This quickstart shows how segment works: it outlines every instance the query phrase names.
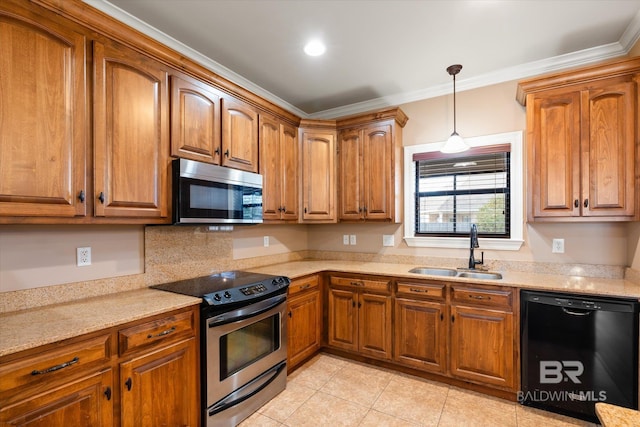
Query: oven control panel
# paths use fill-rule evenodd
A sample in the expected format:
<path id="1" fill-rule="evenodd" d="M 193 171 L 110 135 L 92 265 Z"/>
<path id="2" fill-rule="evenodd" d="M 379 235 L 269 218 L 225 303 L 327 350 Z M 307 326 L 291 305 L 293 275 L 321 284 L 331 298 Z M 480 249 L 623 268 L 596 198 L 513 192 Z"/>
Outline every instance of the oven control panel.
<path id="1" fill-rule="evenodd" d="M 280 276 L 272 279 L 267 279 L 260 282 L 245 286 L 234 287 L 216 292 L 211 293 L 203 296 L 204 300 L 210 305 L 217 306 L 242 302 L 248 302 L 254 299 L 263 298 L 272 294 L 282 293 L 283 289 L 289 286 L 291 280 L 286 277 Z"/>

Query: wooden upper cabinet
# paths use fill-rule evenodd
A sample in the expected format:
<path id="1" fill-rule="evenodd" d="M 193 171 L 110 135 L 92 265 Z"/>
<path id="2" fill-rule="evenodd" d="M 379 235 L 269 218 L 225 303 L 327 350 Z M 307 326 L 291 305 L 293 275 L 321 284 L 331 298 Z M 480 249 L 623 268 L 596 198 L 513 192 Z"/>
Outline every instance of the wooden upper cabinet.
<path id="1" fill-rule="evenodd" d="M 519 82 L 518 99 L 527 105 L 528 179 L 528 221 L 635 221 L 639 215 L 635 179 L 638 154 L 636 144 L 639 108 L 636 104 L 638 95 L 637 81 L 640 74 L 640 58 L 628 58 L 565 73 L 560 73 Z"/>
<path id="2" fill-rule="evenodd" d="M 257 112 L 248 105 L 239 101 L 226 96 L 222 101 L 222 165 L 233 168 L 258 173 L 258 128 L 259 124 Z"/>
<path id="3" fill-rule="evenodd" d="M 47 20 L 40 16 L 32 19 L 0 11 L 0 216 L 72 217 L 86 215 L 87 209 L 83 200 L 88 190 L 86 184 L 86 162 L 88 139 L 85 59 L 86 54 L 85 37 L 72 29 Z"/>
<path id="4" fill-rule="evenodd" d="M 177 157 L 215 164 L 220 164 L 221 152 L 220 108 L 221 96 L 215 89 L 201 82 L 186 76 L 171 76 L 171 155 Z"/>
<path id="5" fill-rule="evenodd" d="M 94 42 L 94 70 L 95 78 L 94 93 L 95 207 L 95 216 L 145 218 L 147 222 L 168 222 L 169 218 L 168 185 L 167 181 L 169 165 L 168 90 L 167 71 L 158 63 L 126 47 L 112 43 Z"/>
<path id="6" fill-rule="evenodd" d="M 393 216 L 394 191 L 393 160 L 393 150 L 391 125 L 368 127 L 364 129 L 351 129 L 340 132 L 339 139 L 339 166 L 340 220 L 391 220 Z"/>
<path id="7" fill-rule="evenodd" d="M 336 222 L 335 201 L 335 131 L 315 130 L 303 130 L 302 135 L 302 211 L 301 216 L 303 221 L 309 221 Z"/>
<path id="8" fill-rule="evenodd" d="M 340 129 L 338 142 L 339 198 L 339 220 L 344 221 L 376 220 L 381 221 L 401 221 L 402 213 L 402 159 L 401 155 L 402 139 L 402 128 L 408 119 L 399 107 L 374 113 L 340 120 L 336 123 Z"/>
<path id="9" fill-rule="evenodd" d="M 263 177 L 263 220 L 283 220 L 296 221 L 298 217 L 298 144 L 297 129 L 293 126 L 282 123 L 274 117 L 261 114 L 259 120 L 260 172 Z"/>

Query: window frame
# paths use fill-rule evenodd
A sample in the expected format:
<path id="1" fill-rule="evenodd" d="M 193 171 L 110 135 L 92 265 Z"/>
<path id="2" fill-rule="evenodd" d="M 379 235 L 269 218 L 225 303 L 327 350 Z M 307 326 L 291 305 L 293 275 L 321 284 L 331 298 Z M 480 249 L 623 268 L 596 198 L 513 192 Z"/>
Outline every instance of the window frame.
<path id="1" fill-rule="evenodd" d="M 480 243 L 483 249 L 518 251 L 523 244 L 524 212 L 524 160 L 523 131 L 518 131 L 470 138 L 465 138 L 465 142 L 472 147 L 479 147 L 503 144 L 509 144 L 511 148 L 511 172 L 510 176 L 511 202 L 510 216 L 511 238 L 481 238 Z M 415 153 L 439 151 L 445 142 L 436 142 L 404 147 L 404 240 L 409 247 L 455 248 L 468 248 L 469 242 L 468 237 L 429 236 L 415 236 L 415 219 L 416 165 L 412 158 Z"/>

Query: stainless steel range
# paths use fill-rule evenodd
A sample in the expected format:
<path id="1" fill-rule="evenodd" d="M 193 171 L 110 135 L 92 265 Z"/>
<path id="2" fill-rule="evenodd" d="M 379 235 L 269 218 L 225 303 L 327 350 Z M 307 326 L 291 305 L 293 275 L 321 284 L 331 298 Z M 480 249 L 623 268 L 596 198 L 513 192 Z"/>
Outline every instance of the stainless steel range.
<path id="1" fill-rule="evenodd" d="M 212 275 L 152 286 L 154 288 L 202 298 L 201 314 L 201 379 L 202 425 L 209 427 L 235 426 L 280 392 L 285 389 L 287 372 L 286 363 L 287 351 L 286 294 L 290 281 L 288 277 L 267 275 L 240 271 L 230 271 Z"/>

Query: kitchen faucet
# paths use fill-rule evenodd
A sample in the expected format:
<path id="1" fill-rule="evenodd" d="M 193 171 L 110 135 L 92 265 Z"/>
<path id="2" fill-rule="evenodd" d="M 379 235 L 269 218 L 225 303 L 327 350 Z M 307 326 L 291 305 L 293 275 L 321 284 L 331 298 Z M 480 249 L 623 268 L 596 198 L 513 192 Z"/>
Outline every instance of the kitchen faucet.
<path id="1" fill-rule="evenodd" d="M 477 228 L 476 224 L 471 224 L 470 235 L 470 249 L 469 264 L 468 269 L 475 269 L 477 265 L 482 265 L 484 261 L 484 254 L 485 253 L 481 252 L 481 260 L 477 262 L 474 256 L 474 248 L 479 248 L 478 238 L 477 233 Z"/>

